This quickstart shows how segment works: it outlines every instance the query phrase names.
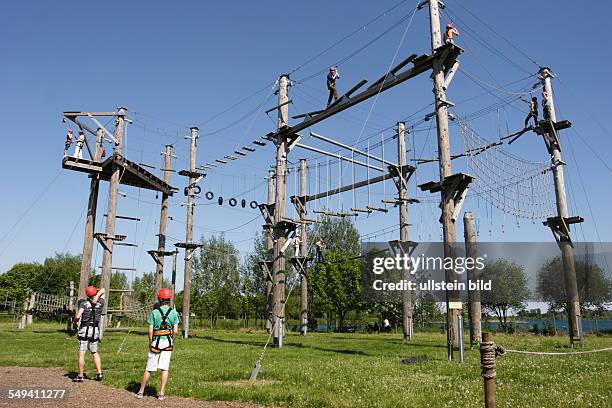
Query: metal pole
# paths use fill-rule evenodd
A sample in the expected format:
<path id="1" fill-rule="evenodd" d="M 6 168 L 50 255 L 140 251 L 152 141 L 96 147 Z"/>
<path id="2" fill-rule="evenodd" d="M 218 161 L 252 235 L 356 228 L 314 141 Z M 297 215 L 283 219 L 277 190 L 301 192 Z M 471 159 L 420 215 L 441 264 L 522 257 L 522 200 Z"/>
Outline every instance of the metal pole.
<path id="1" fill-rule="evenodd" d="M 189 248 L 185 248 L 184 281 L 182 317 L 183 319 L 183 337 L 188 339 L 189 331 L 190 308 L 191 288 L 192 256 L 194 250 Z M 186 238 L 186 244 L 192 243 L 193 238 L 193 234 L 194 198 L 193 189 L 190 187 L 188 192 L 187 209 Z M 198 127 L 192 127 L 190 137 L 191 141 L 190 146 L 190 164 L 189 168 L 190 172 L 196 172 L 196 151 L 198 135 Z M 196 179 L 190 176 L 189 179 L 189 187 L 192 186 Z"/>
<path id="2" fill-rule="evenodd" d="M 469 320 L 470 348 L 481 341 L 481 295 L 479 289 L 470 290 L 468 285 L 468 313 Z M 466 211 L 463 218 L 466 259 L 470 258 L 475 259 L 477 255 L 477 248 L 476 231 L 473 213 Z M 471 282 L 476 283 L 480 280 L 480 271 L 475 268 L 467 270 L 467 276 L 468 284 Z"/>
<path id="3" fill-rule="evenodd" d="M 305 221 L 300 223 L 300 236 L 301 240 L 300 244 L 298 261 L 301 268 L 298 272 L 301 274 L 300 313 L 300 331 L 302 336 L 306 336 L 307 332 L 308 318 L 308 267 L 307 263 L 308 251 L 307 230 Z M 307 193 L 307 163 L 306 159 L 300 159 L 300 198 L 306 197 Z M 305 218 L 307 214 L 306 209 L 306 204 L 305 200 L 301 200 L 302 206 L 300 208 L 299 218 L 301 219 Z"/>
<path id="4" fill-rule="evenodd" d="M 279 135 L 276 141 L 276 181 L 274 223 L 274 261 L 273 265 L 274 289 L 274 345 L 282 348 L 284 321 L 285 285 L 285 258 L 281 250 L 285 243 L 286 239 L 284 235 L 284 231 L 281 226 L 285 216 L 286 196 L 286 172 L 287 150 L 287 136 Z M 284 104 L 288 99 L 288 87 L 290 81 L 288 75 L 281 75 L 279 79 L 278 102 L 279 107 L 278 112 L 278 129 L 288 126 L 288 104 Z"/>
<path id="5" fill-rule="evenodd" d="M 403 173 L 403 168 L 406 164 L 405 122 L 397 122 L 398 157 L 399 175 L 398 195 L 399 193 L 399 212 L 400 242 L 405 245 L 400 245 L 403 250 L 407 250 L 406 244 L 409 240 L 408 205 L 408 192 Z M 403 331 L 403 337 L 408 340 L 412 339 L 413 314 L 412 301 L 412 292 L 408 289 L 404 289 L 402 292 Z M 402 268 L 402 280 L 407 281 L 411 280 L 410 270 L 406 268 Z M 405 256 L 410 254 L 401 254 Z"/>
<path id="6" fill-rule="evenodd" d="M 270 263 L 266 263 L 266 272 L 271 272 L 266 274 L 266 297 L 267 301 L 266 320 L 266 329 L 269 334 L 273 327 L 274 305 L 273 276 L 269 275 L 274 271 L 267 271 Z M 267 223 L 264 227 L 266 235 L 266 261 L 272 261 L 274 258 L 274 247 L 273 226 Z M 274 204 L 275 196 L 275 181 L 274 170 L 269 170 L 267 179 L 268 183 L 267 198 L 267 203 L 270 207 Z M 273 210 L 271 216 L 275 216 Z"/>
<path id="7" fill-rule="evenodd" d="M 155 290 L 156 294 L 161 288 L 163 284 L 164 265 L 165 257 L 163 254 L 165 252 L 166 242 L 166 233 L 168 217 L 168 204 L 169 198 L 168 194 L 163 193 L 161 207 L 158 240 L 158 251 L 156 259 Z M 164 154 L 165 158 L 164 165 L 164 182 L 170 184 L 171 171 L 172 145 L 166 145 Z"/>
<path id="8" fill-rule="evenodd" d="M 113 171 L 110 179 L 108 209 L 107 213 L 105 234 L 106 234 L 102 263 L 101 287 L 105 289 L 108 297 L 109 295 L 110 283 L 112 271 L 112 257 L 115 229 L 116 215 L 117 195 L 122 171 L 122 167 L 113 163 Z M 125 129 L 125 117 L 126 109 L 120 107 L 116 118 L 115 141 L 114 155 L 122 155 L 123 137 Z M 104 303 L 100 326 L 101 330 L 100 337 L 102 337 L 103 330 L 106 326 L 107 318 L 108 301 Z"/>
<path id="9" fill-rule="evenodd" d="M 461 313 L 459 313 L 458 316 L 458 324 L 460 332 L 459 333 L 459 344 L 460 362 L 463 363 L 464 361 L 464 332 L 463 317 Z"/>
<path id="10" fill-rule="evenodd" d="M 442 68 L 442 61 L 435 59 L 433 66 L 434 94 L 435 98 L 439 161 L 440 183 L 444 182 L 445 178 L 452 175 L 449 136 L 448 113 L 446 101 L 444 72 Z M 444 249 L 444 257 L 455 259 L 455 251 L 453 245 L 456 240 L 456 231 L 452 216 L 454 208 L 454 203 L 450 195 L 442 188 L 441 193 L 442 221 Z M 458 337 L 457 316 L 460 310 L 449 307 L 460 301 L 458 293 L 447 291 L 446 295 L 448 328 L 447 339 L 447 346 L 449 350 L 449 356 L 452 360 L 452 352 L 453 344 L 458 344 Z M 432 53 L 442 45 L 440 26 L 439 4 L 438 0 L 428 0 L 429 4 Z M 446 278 L 447 282 L 453 282 L 456 278 L 455 271 L 447 271 Z"/>
<path id="11" fill-rule="evenodd" d="M 568 320 L 568 334 L 572 347 L 576 341 L 580 341 L 582 334 L 580 305 L 578 292 L 574 258 L 574 251 L 570 237 L 559 239 L 559 245 L 562 255 L 566 293 Z M 557 213 L 558 217 L 564 219 L 569 217 L 569 214 L 564 181 L 564 163 L 561 155 L 560 146 L 556 143 L 550 143 L 552 150 L 551 159 L 553 171 L 556 199 Z M 541 68 L 539 72 L 541 81 L 543 85 L 543 89 L 546 94 L 545 106 L 545 119 L 550 119 L 554 125 L 556 122 L 556 114 L 554 104 L 551 82 L 552 74 L 548 68 Z M 569 234 L 569 224 L 567 228 Z M 547 113 L 550 117 L 546 118 Z"/>
<path id="12" fill-rule="evenodd" d="M 85 299 L 85 292 L 88 285 L 92 267 L 91 267 L 93 248 L 93 236 L 95 227 L 99 187 L 99 174 L 91 174 L 90 189 L 88 203 L 87 216 L 85 226 L 83 250 L 78 291 L 78 299 Z M 96 134 L 96 146 L 94 156 L 94 161 L 100 161 L 103 149 L 103 141 L 104 133 L 102 129 L 98 128 Z"/>

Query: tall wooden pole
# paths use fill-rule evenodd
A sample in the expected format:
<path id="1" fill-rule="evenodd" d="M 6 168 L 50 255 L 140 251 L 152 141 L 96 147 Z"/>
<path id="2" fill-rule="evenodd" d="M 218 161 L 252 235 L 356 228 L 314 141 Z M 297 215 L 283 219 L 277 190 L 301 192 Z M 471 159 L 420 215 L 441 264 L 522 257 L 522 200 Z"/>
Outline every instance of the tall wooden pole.
<path id="1" fill-rule="evenodd" d="M 298 261 L 301 269 L 297 272 L 301 275 L 300 285 L 301 283 L 300 302 L 300 334 L 306 337 L 308 324 L 308 249 L 307 230 L 305 221 L 300 223 L 300 236 L 301 240 L 299 248 L 299 254 Z M 306 197 L 308 193 L 307 188 L 307 163 L 306 159 L 300 159 L 300 197 Z M 306 202 L 304 198 L 301 202 L 299 216 L 300 220 L 306 217 Z"/>
<path id="2" fill-rule="evenodd" d="M 442 68 L 442 61 L 435 59 L 433 66 L 434 97 L 435 96 L 439 162 L 440 183 L 444 183 L 445 178 L 451 175 L 451 165 L 448 117 L 444 84 L 444 72 Z M 443 233 L 444 257 L 455 259 L 454 244 L 456 240 L 456 231 L 452 216 L 454 205 L 452 195 L 443 188 L 441 192 L 442 221 Z M 452 359 L 453 344 L 459 344 L 459 338 L 458 315 L 460 310 L 452 308 L 460 299 L 457 293 L 447 291 L 446 295 L 447 317 L 447 344 L 449 360 Z M 440 29 L 439 0 L 429 0 L 430 23 L 432 52 L 442 46 L 442 38 Z M 453 282 L 456 278 L 454 271 L 447 271 L 446 278 L 447 282 Z"/>
<path id="3" fill-rule="evenodd" d="M 481 339 L 481 297 L 480 290 L 468 290 L 468 309 L 470 341 L 471 348 L 476 344 L 480 343 Z M 475 259 L 477 255 L 477 246 L 476 231 L 473 213 L 466 211 L 463 216 L 464 234 L 466 255 L 466 259 L 470 258 Z M 467 276 L 468 282 L 477 282 L 480 278 L 480 271 L 476 268 L 467 270 Z"/>
<path id="4" fill-rule="evenodd" d="M 274 272 L 267 270 L 270 264 L 268 261 L 272 261 L 274 258 L 274 241 L 272 225 L 266 224 L 264 227 L 266 234 L 266 294 L 267 305 L 266 320 L 266 329 L 269 334 L 272 329 L 274 320 L 274 302 L 273 281 L 273 277 L 269 274 Z M 275 198 L 275 183 L 274 170 L 269 170 L 267 179 L 268 183 L 267 200 L 268 208 L 272 208 Z M 272 212 L 271 216 L 274 216 L 274 212 Z"/>
<path id="5" fill-rule="evenodd" d="M 285 217 L 286 195 L 286 182 L 287 140 L 286 136 L 280 135 L 276 141 L 276 188 L 275 192 L 274 231 L 274 261 L 273 265 L 274 289 L 274 346 L 281 348 L 284 335 L 285 272 L 285 257 L 281 250 L 285 243 L 286 239 L 284 230 L 281 226 Z M 288 126 L 288 89 L 290 81 L 288 75 L 281 75 L 279 79 L 278 100 L 278 129 Z"/>
<path id="6" fill-rule="evenodd" d="M 88 202 L 87 215 L 85 226 L 83 250 L 78 291 L 78 299 L 85 299 L 85 294 L 86 288 L 89 284 L 89 280 L 92 267 L 93 242 L 95 229 L 97 206 L 99 191 L 99 185 L 100 179 L 98 174 L 91 174 L 90 189 Z M 94 156 L 94 161 L 100 161 L 102 157 L 103 145 L 103 140 L 104 134 L 102 129 L 98 128 L 96 134 L 96 146 Z"/>
<path id="7" fill-rule="evenodd" d="M 164 193 L 163 192 L 162 197 L 160 216 L 158 239 L 158 245 L 156 261 L 155 288 L 156 294 L 163 285 L 164 263 L 165 256 L 164 254 L 166 246 L 166 233 L 168 217 L 168 206 L 169 198 L 168 194 Z M 166 145 L 163 155 L 165 156 L 164 165 L 164 182 L 170 185 L 171 171 L 172 145 Z"/>
<path id="8" fill-rule="evenodd" d="M 485 408 L 496 408 L 496 400 L 495 396 L 496 392 L 495 368 L 495 364 L 494 359 L 492 363 L 492 368 L 490 367 L 487 368 L 483 367 L 484 396 Z M 490 333 L 486 332 L 482 334 L 482 343 L 488 343 L 493 342 L 493 338 Z M 483 349 L 483 344 L 481 344 L 481 364 L 482 362 Z"/>
<path id="9" fill-rule="evenodd" d="M 171 284 L 171 288 L 173 295 L 173 297 L 171 301 L 171 305 L 174 309 L 175 302 L 176 290 L 176 281 L 177 265 L 177 261 L 178 249 L 176 249 L 172 254 L 172 269 Z"/>
<path id="10" fill-rule="evenodd" d="M 121 175 L 122 167 L 114 163 L 110 180 L 109 189 L 109 196 L 105 234 L 106 234 L 102 263 L 101 287 L 104 288 L 106 293 L 109 294 L 111 276 L 112 272 L 112 255 L 115 231 L 117 196 Z M 114 136 L 116 140 L 114 150 L 114 155 L 122 155 L 123 139 L 125 128 L 125 120 L 126 108 L 118 108 L 118 114 L 116 118 L 116 127 Z M 107 318 L 108 300 L 104 305 L 102 313 L 101 328 L 106 327 Z"/>
<path id="11" fill-rule="evenodd" d="M 559 245 L 562 255 L 567 304 L 568 324 L 568 332 L 570 343 L 573 347 L 574 341 L 581 341 L 582 335 L 580 304 L 577 286 L 573 247 L 569 233 L 569 225 L 567 225 L 568 237 L 559 239 Z M 564 179 L 564 164 L 561 153 L 560 146 L 556 143 L 550 144 L 552 150 L 551 157 L 555 189 L 557 214 L 561 219 L 567 219 L 569 214 Z M 544 113 L 549 115 L 549 120 L 556 124 L 556 115 L 551 82 L 552 74 L 548 68 L 541 68 L 539 72 L 541 81 L 543 85 L 547 100 L 544 101 L 546 106 Z"/>
<path id="12" fill-rule="evenodd" d="M 183 321 L 183 338 L 188 338 L 189 330 L 190 306 L 191 290 L 192 260 L 193 250 L 189 248 L 185 248 L 184 281 L 182 317 Z M 193 237 L 193 226 L 194 206 L 195 208 L 193 189 L 189 187 L 188 192 L 187 209 L 186 236 L 186 244 L 192 243 Z M 192 127 L 190 137 L 191 141 L 190 146 L 190 164 L 189 171 L 195 174 L 196 168 L 196 151 L 198 135 L 198 127 Z M 190 175 L 189 180 L 189 186 L 191 186 L 195 183 L 196 179 Z"/>
<path id="13" fill-rule="evenodd" d="M 403 168 L 406 164 L 405 122 L 398 122 L 396 129 L 397 133 L 398 149 L 399 183 L 398 187 L 399 199 L 399 208 L 400 242 L 404 245 L 400 245 L 402 249 L 407 250 L 406 244 L 409 240 L 408 205 L 408 195 L 407 186 L 403 174 Z M 413 332 L 413 318 L 412 295 L 410 290 L 406 289 L 402 291 L 403 338 L 411 341 Z M 402 280 L 408 281 L 412 278 L 409 269 L 402 268 Z"/>

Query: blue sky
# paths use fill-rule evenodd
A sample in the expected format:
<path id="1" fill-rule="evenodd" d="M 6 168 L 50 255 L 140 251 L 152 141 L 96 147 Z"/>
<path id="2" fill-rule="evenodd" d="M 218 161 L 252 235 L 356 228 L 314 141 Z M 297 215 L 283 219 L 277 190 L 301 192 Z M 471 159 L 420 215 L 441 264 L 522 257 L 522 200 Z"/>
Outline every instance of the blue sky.
<path id="1" fill-rule="evenodd" d="M 103 4 L 87 2 L 14 2 L 5 5 L 0 21 L 2 64 L 0 68 L 2 122 L 5 155 L 2 161 L 0 239 L 0 272 L 21 261 L 40 261 L 57 251 L 81 252 L 88 179 L 81 173 L 60 170 L 66 125 L 61 122 L 62 110 L 108 111 L 124 105 L 134 123 L 128 127 L 126 155 L 134 161 L 160 166 L 163 144 L 175 143 L 177 158 L 173 165 L 179 170 L 187 167 L 187 128 L 200 126 L 198 164 L 220 158 L 274 129 L 274 122 L 262 112 L 275 105 L 272 85 L 279 75 L 309 62 L 291 75 L 297 83 L 290 89 L 291 115 L 323 107 L 326 97 L 323 70 L 352 54 L 390 27 L 394 28 L 340 65 L 340 92 L 363 78 L 374 80 L 410 53 L 430 53 L 426 8 L 409 17 L 417 2 L 407 0 L 372 23 L 366 24 L 398 1 L 358 2 L 327 1 L 297 2 L 120 2 Z M 610 85 L 606 81 L 610 56 L 603 52 L 611 7 L 606 1 L 577 7 L 574 1 L 488 2 L 448 0 L 443 22 L 452 19 L 462 33 L 456 42 L 466 50 L 461 59 L 462 67 L 448 92 L 458 114 L 465 117 L 484 108 L 483 114 L 468 123 L 486 140 L 492 141 L 523 126 L 525 104 L 515 99 L 536 81 L 537 64 L 550 66 L 558 76 L 553 85 L 560 118 L 572 120 L 575 128 L 562 134 L 571 213 L 587 220 L 575 233 L 576 240 L 611 241 L 612 221 L 609 214 L 612 138 L 608 122 Z M 407 125 L 416 127 L 407 143 L 414 148 L 409 158 L 436 156 L 435 130 L 420 121 L 432 108 L 431 82 L 424 74 L 311 129 L 365 149 L 370 142 L 373 154 L 384 154 L 375 144 L 385 139 L 385 158 L 395 157 L 391 125 L 408 116 Z M 135 250 L 123 248 L 116 251 L 114 265 L 138 267 L 139 273 L 153 271 L 154 264 L 145 251 L 156 247 L 159 208 L 155 193 L 122 186 L 118 214 L 143 218 L 140 223 L 118 220 L 116 230 L 141 246 Z M 216 196 L 261 201 L 265 196 L 265 176 L 274 159 L 271 145 L 208 175 L 202 191 L 213 191 Z M 194 235 L 207 237 L 221 231 L 244 252 L 263 223 L 255 210 L 219 206 L 202 198 L 196 210 Z M 537 221 L 522 220 L 492 208 L 483 197 L 471 196 L 463 207 L 476 213 L 481 241 L 550 241 L 553 235 Z M 426 241 L 440 239 L 436 197 L 426 196 L 414 186 L 437 178 L 437 166 L 421 165 L 411 183 L 411 195 L 421 197 L 424 203 L 411 207 L 411 239 Z M 293 151 L 289 159 L 297 165 L 299 158 L 311 158 L 309 191 L 316 192 L 352 181 L 353 167 L 336 165 L 305 151 Z M 391 208 L 389 213 L 357 218 L 359 230 L 373 240 L 396 239 L 397 213 Z M 352 193 L 328 201 L 332 209 L 381 204 L 380 199 L 393 197 L 392 184 Z M 542 141 L 531 134 L 502 149 L 526 161 L 545 162 L 549 159 Z M 183 195 L 171 199 L 170 242 L 185 238 Z M 452 153 L 462 153 L 465 140 L 455 124 L 451 129 Z M 97 231 L 101 231 L 108 190 L 105 183 L 101 188 Z M 467 171 L 465 159 L 453 161 L 454 171 Z M 295 173 L 288 175 L 289 195 L 294 193 Z M 182 189 L 186 181 L 175 174 L 171 183 Z M 318 54 L 353 31 L 352 35 L 324 54 Z M 218 114 L 260 89 L 258 93 L 225 113 Z M 360 169 L 355 169 L 356 180 L 368 175 Z M 101 250 L 96 249 L 97 265 L 101 263 Z M 462 224 L 457 223 L 458 238 L 462 238 Z M 483 21 L 513 45 L 493 33 Z M 326 147 L 312 139 L 306 143 Z"/>

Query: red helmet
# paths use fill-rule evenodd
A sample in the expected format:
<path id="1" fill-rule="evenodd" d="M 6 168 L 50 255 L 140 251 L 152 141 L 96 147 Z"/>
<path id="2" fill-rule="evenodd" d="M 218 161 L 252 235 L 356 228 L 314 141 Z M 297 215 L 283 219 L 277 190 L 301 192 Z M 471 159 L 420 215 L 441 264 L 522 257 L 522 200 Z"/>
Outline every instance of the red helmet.
<path id="1" fill-rule="evenodd" d="M 74 130 L 70 129 L 69 128 L 68 133 L 72 134 L 74 132 L 72 131 Z"/>
<path id="2" fill-rule="evenodd" d="M 451 24 L 450 22 L 446 24 L 446 28 L 452 28 L 453 27 L 452 22 Z"/>
<path id="3" fill-rule="evenodd" d="M 158 291 L 157 295 L 158 299 L 166 300 L 169 299 L 173 298 L 173 295 L 171 290 L 167 288 L 162 288 Z"/>
<path id="4" fill-rule="evenodd" d="M 92 297 L 96 295 L 97 293 L 97 288 L 94 286 L 88 286 L 86 289 L 85 294 L 86 292 L 87 297 Z"/>
<path id="5" fill-rule="evenodd" d="M 328 69 L 331 71 L 336 71 L 336 67 L 334 66 L 333 66 Z"/>

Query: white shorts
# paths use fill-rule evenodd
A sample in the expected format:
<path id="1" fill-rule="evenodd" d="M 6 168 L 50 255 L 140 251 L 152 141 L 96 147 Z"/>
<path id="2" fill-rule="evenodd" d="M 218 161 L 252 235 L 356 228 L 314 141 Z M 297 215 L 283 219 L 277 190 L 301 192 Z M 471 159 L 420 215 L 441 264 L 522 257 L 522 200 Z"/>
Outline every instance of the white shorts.
<path id="1" fill-rule="evenodd" d="M 172 351 L 162 351 L 159 353 L 154 353 L 149 351 L 147 360 L 146 371 L 153 372 L 158 371 L 156 370 L 168 371 L 170 363 Z"/>

